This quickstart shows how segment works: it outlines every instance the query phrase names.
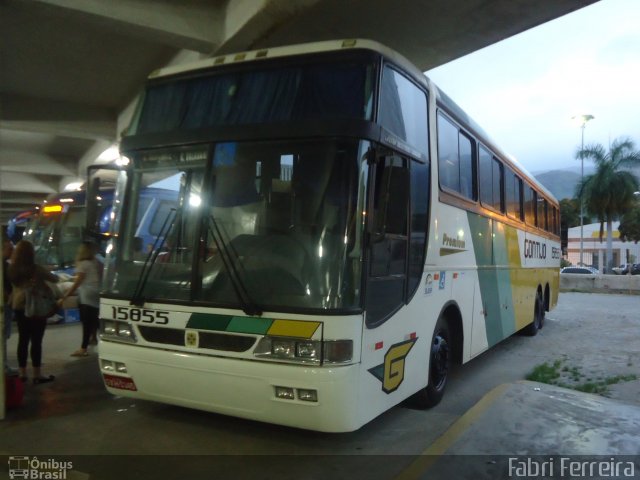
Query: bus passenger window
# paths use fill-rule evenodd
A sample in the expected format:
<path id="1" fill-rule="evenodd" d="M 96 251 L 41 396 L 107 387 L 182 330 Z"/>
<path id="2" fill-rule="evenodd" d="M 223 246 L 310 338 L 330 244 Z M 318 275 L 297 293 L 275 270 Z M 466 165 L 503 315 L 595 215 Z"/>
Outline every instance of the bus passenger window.
<path id="1" fill-rule="evenodd" d="M 438 115 L 438 164 L 440 183 L 441 187 L 455 192 L 471 200 L 477 200 L 477 195 L 475 186 L 477 177 L 475 162 L 475 142 L 439 112 Z"/>
<path id="2" fill-rule="evenodd" d="M 502 183 L 503 185 L 503 164 L 498 160 L 494 156 L 492 166 L 492 176 L 493 192 L 492 205 L 495 210 L 503 212 L 504 211 L 503 192 Z"/>
<path id="3" fill-rule="evenodd" d="M 458 154 L 458 128 L 440 114 L 438 116 L 438 164 L 441 187 L 458 192 L 460 192 L 460 179 L 459 175 L 460 169 L 460 162 Z"/>
<path id="4" fill-rule="evenodd" d="M 510 168 L 505 167 L 505 201 L 507 214 L 511 217 L 520 220 L 522 219 L 521 192 L 522 180 L 516 176 Z"/>
<path id="5" fill-rule="evenodd" d="M 535 191 L 530 187 L 528 185 L 525 189 L 524 199 L 525 209 L 525 220 L 528 225 L 536 226 L 536 196 Z"/>
<path id="6" fill-rule="evenodd" d="M 503 191 L 502 187 L 503 181 L 503 164 L 496 158 L 484 147 L 480 147 L 479 162 L 480 176 L 480 198 L 483 205 L 487 206 L 497 211 L 504 212 Z"/>
<path id="7" fill-rule="evenodd" d="M 538 224 L 539 228 L 546 230 L 548 229 L 547 216 L 547 200 L 541 197 L 538 197 Z"/>
<path id="8" fill-rule="evenodd" d="M 460 132 L 458 140 L 459 144 L 460 192 L 464 197 L 475 200 L 476 199 L 475 190 L 475 165 L 473 151 L 473 144 L 471 139 L 461 133 Z"/>
<path id="9" fill-rule="evenodd" d="M 490 152 L 483 147 L 480 147 L 479 160 L 480 199 L 483 205 L 492 206 L 493 202 L 493 173 L 492 156 Z"/>

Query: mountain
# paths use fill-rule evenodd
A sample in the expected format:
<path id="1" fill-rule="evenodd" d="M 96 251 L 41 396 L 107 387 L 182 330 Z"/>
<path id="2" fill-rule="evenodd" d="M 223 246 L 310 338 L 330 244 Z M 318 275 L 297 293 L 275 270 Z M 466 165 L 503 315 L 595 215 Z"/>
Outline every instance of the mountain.
<path id="1" fill-rule="evenodd" d="M 540 173 L 533 176 L 558 199 L 556 200 L 561 200 L 565 198 L 573 198 L 576 186 L 579 182 L 581 177 L 580 171 L 564 170 L 553 170 Z M 640 167 L 628 169 L 637 176 L 640 180 Z M 591 166 L 588 171 L 585 165 L 585 176 L 592 174 L 594 170 Z"/>
<path id="2" fill-rule="evenodd" d="M 566 198 L 573 198 L 576 186 L 579 182 L 581 177 L 580 173 L 566 170 L 553 170 L 535 175 L 535 178 L 559 200 Z"/>

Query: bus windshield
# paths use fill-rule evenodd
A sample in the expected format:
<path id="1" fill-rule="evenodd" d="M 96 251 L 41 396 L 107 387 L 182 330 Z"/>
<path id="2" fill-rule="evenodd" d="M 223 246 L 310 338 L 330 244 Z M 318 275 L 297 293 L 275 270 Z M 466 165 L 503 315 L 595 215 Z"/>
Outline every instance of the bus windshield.
<path id="1" fill-rule="evenodd" d="M 119 264 L 107 270 L 107 289 L 112 295 L 126 296 L 137 290 L 141 298 L 204 302 L 218 306 L 241 308 L 248 298 L 261 308 L 332 309 L 360 309 L 363 217 L 366 175 L 362 162 L 369 148 L 367 141 L 331 138 L 320 140 L 275 141 L 221 143 L 203 146 L 200 151 L 156 151 L 134 155 L 130 181 L 132 202 L 125 207 L 131 218 L 124 223 L 119 243 L 110 254 Z M 140 222 L 136 221 L 143 192 L 151 187 L 163 192 L 164 205 L 148 206 Z"/>
<path id="2" fill-rule="evenodd" d="M 35 259 L 37 263 L 45 265 L 53 269 L 64 269 L 73 266 L 76 253 L 83 239 L 83 230 L 85 219 L 85 206 L 71 206 L 64 213 L 50 214 L 52 215 L 41 214 L 28 232 L 25 238 L 33 243 L 36 255 Z"/>

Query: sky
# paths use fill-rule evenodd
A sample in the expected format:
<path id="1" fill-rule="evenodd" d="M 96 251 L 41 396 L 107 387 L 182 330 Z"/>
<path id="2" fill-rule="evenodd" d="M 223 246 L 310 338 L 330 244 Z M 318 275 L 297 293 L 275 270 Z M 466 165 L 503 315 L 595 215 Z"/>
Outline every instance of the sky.
<path id="1" fill-rule="evenodd" d="M 630 137 L 640 150 L 640 0 L 601 0 L 596 3 L 426 72 L 428 76 L 476 121 L 494 141 L 532 173 L 556 169 L 580 169 L 580 161 L 574 157 L 581 144 L 581 128 L 570 119 L 575 115 L 588 114 L 596 117 L 585 125 L 584 145 L 599 143 L 606 147 L 617 137 Z M 585 161 L 585 171 L 590 167 Z"/>

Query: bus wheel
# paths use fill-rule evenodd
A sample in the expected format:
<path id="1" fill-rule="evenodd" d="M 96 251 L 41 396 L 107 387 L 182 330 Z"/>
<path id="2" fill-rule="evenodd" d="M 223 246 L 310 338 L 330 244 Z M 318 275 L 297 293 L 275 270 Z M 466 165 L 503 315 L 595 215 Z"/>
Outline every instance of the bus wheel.
<path id="1" fill-rule="evenodd" d="M 449 374 L 451 363 L 451 340 L 449 328 L 445 317 L 440 317 L 436 325 L 432 338 L 430 354 L 428 383 L 426 387 L 415 394 L 411 397 L 411 402 L 415 407 L 423 409 L 429 408 L 438 404 L 441 400 L 444 394 Z"/>
<path id="2" fill-rule="evenodd" d="M 544 325 L 545 313 L 545 306 L 544 301 L 540 292 L 538 292 L 535 299 L 534 308 L 534 315 L 533 322 L 527 326 L 523 329 L 523 333 L 528 336 L 535 336 L 538 332 Z"/>

